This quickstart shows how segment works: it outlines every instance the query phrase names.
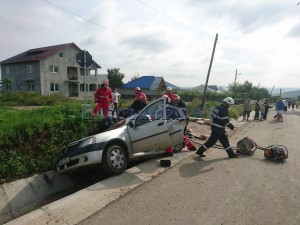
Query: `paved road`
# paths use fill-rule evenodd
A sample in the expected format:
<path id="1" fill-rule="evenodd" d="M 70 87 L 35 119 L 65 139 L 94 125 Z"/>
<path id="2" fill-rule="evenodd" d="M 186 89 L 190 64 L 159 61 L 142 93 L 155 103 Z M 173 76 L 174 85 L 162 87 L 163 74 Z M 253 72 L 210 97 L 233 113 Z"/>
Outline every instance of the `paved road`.
<path id="1" fill-rule="evenodd" d="M 203 225 L 226 224 L 251 225 L 256 224 L 269 225 L 279 224 L 300 225 L 300 130 L 300 111 L 288 112 L 284 115 L 284 123 L 277 123 L 273 121 L 274 112 L 270 111 L 268 120 L 259 122 L 254 121 L 248 122 L 231 137 L 232 147 L 244 136 L 248 136 L 255 140 L 258 145 L 265 147 L 274 144 L 285 145 L 289 151 L 289 157 L 286 163 L 282 164 L 265 160 L 261 150 L 257 150 L 254 156 L 249 157 L 243 156 L 237 159 L 228 159 L 225 152 L 214 148 L 209 150 L 206 158 L 200 159 L 193 155 L 182 161 L 176 166 L 150 181 L 142 185 L 111 203 L 104 208 L 80 223 L 81 224 L 131 225 L 136 224 L 182 225 L 199 224 Z"/>

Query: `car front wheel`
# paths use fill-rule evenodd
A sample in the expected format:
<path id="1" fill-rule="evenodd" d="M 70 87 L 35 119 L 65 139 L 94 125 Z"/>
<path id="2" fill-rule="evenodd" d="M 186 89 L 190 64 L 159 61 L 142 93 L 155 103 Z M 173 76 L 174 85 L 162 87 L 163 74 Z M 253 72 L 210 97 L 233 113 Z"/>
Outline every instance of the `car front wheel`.
<path id="1" fill-rule="evenodd" d="M 109 175 L 116 175 L 122 173 L 126 168 L 128 163 L 128 159 L 127 155 L 125 151 L 121 146 L 117 145 L 111 145 L 105 149 L 102 160 L 102 167 L 103 171 Z"/>
<path id="2" fill-rule="evenodd" d="M 176 153 L 181 152 L 181 151 L 183 148 L 183 144 L 178 144 L 173 147 L 173 152 Z"/>

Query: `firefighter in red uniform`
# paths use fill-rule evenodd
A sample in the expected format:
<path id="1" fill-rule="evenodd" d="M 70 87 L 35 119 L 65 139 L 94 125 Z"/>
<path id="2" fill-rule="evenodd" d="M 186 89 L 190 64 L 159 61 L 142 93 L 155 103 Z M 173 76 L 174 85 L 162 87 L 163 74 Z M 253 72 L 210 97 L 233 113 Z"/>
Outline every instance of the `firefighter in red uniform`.
<path id="1" fill-rule="evenodd" d="M 174 93 L 172 93 L 172 89 L 169 85 L 167 88 L 167 90 L 164 95 L 166 95 L 170 98 L 168 99 L 173 99 L 174 95 Z"/>
<path id="2" fill-rule="evenodd" d="M 102 107 L 103 111 L 104 117 L 108 117 L 109 105 L 111 101 L 112 103 L 112 96 L 110 88 L 107 86 L 109 86 L 109 82 L 106 80 L 105 79 L 102 83 L 100 89 L 99 87 L 95 94 L 95 100 L 96 106 L 94 107 L 93 114 L 94 118 L 96 116 Z"/>
<path id="3" fill-rule="evenodd" d="M 139 87 L 136 87 L 134 90 L 136 94 L 136 97 L 134 101 L 131 106 L 131 108 L 135 110 L 136 114 L 137 113 L 143 108 L 147 105 L 147 98 L 145 94 L 143 93 Z"/>

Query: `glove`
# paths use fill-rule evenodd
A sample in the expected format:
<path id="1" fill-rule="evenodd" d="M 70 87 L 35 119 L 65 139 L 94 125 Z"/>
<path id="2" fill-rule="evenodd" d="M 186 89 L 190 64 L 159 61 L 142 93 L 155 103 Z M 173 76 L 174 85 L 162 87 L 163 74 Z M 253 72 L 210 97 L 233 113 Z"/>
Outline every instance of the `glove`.
<path id="1" fill-rule="evenodd" d="M 227 126 L 232 130 L 234 129 L 234 125 L 231 123 Z"/>

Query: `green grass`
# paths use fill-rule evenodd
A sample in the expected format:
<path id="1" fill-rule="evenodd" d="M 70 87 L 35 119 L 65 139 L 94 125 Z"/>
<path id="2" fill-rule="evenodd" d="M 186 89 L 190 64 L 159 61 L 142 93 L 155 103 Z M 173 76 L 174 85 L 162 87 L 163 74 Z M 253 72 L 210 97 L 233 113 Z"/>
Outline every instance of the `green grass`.
<path id="1" fill-rule="evenodd" d="M 64 145 L 81 138 L 96 133 L 97 129 L 97 125 L 95 121 L 87 120 L 82 120 L 82 107 L 80 102 L 69 100 L 61 103 L 62 100 L 56 96 L 47 98 L 40 98 L 41 105 L 46 105 L 45 100 L 48 105 L 51 101 L 53 106 L 47 106 L 32 110 L 17 110 L 10 107 L 18 104 L 22 96 L 18 96 L 17 100 L 12 101 L 9 96 L 1 96 L 0 98 L 3 105 L 3 99 L 10 99 L 6 107 L 1 106 L 0 111 L 0 183 L 6 182 L 49 170 L 54 168 L 57 156 Z M 36 96 L 29 97 L 27 96 L 27 102 L 36 102 Z"/>

